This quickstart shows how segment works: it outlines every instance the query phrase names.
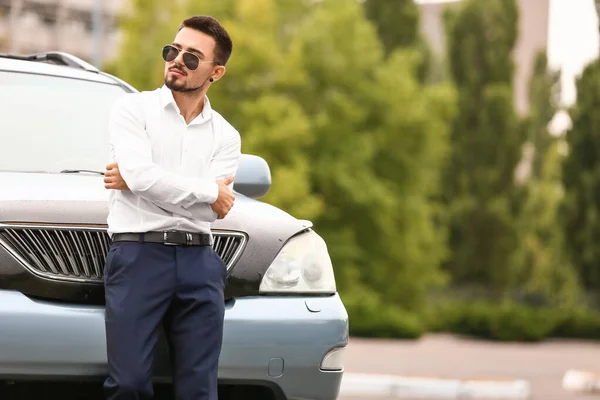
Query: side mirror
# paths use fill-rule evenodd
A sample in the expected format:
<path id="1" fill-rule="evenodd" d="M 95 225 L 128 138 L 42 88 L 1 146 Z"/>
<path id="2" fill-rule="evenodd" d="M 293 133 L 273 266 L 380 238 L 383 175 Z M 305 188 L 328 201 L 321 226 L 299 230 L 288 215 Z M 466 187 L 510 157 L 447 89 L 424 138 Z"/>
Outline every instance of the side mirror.
<path id="1" fill-rule="evenodd" d="M 242 194 L 251 198 L 257 199 L 267 194 L 271 186 L 271 175 L 268 163 L 261 157 L 254 155 L 246 154 L 242 154 L 234 182 L 234 190 Z"/>

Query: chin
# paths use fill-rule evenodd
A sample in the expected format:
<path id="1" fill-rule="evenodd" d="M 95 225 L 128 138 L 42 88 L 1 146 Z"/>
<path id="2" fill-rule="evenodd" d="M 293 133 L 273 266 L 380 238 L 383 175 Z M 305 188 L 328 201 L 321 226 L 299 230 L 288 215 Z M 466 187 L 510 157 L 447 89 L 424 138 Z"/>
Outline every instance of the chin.
<path id="1" fill-rule="evenodd" d="M 200 87 L 189 87 L 184 84 L 179 84 L 177 83 L 173 80 L 169 80 L 165 82 L 165 84 L 168 88 L 174 92 L 189 93 L 195 93 L 199 90 L 203 88 Z"/>
<path id="2" fill-rule="evenodd" d="M 174 91 L 185 91 L 186 89 L 185 83 L 179 83 L 177 82 L 177 78 L 170 77 L 165 79 L 165 85 L 170 89 Z"/>

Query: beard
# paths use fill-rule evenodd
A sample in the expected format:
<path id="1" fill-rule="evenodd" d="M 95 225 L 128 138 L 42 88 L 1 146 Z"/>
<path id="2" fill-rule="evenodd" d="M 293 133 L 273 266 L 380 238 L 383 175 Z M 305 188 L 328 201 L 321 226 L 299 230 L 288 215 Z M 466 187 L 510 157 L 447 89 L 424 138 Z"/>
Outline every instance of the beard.
<path id="1" fill-rule="evenodd" d="M 207 80 L 204 80 L 204 82 L 198 86 L 188 86 L 186 80 L 180 83 L 177 83 L 178 77 L 173 75 L 169 76 L 169 72 L 167 70 L 167 74 L 165 74 L 164 82 L 166 87 L 175 92 L 188 93 L 192 94 L 194 92 L 201 90 L 204 86 Z"/>
<path id="2" fill-rule="evenodd" d="M 185 82 L 181 83 L 177 83 L 177 78 L 175 77 L 165 77 L 164 84 L 171 90 L 175 92 L 179 92 L 186 93 L 193 92 L 198 90 L 201 89 L 201 85 L 200 87 L 188 87 Z"/>

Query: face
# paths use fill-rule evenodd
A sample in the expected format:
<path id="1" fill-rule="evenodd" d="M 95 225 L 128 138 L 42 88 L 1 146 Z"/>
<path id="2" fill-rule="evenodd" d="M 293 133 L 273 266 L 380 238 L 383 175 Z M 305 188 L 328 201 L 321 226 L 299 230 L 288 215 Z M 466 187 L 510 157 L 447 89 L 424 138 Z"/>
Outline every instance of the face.
<path id="1" fill-rule="evenodd" d="M 181 50 L 174 60 L 165 62 L 165 85 L 170 89 L 177 92 L 193 92 L 207 88 L 210 83 L 209 79 L 212 77 L 215 82 L 224 74 L 224 67 L 212 62 L 215 60 L 214 51 L 216 43 L 212 37 L 202 32 L 189 28 L 182 28 L 177 35 L 171 45 Z M 199 57 L 199 62 L 196 70 L 191 70 L 185 64 L 183 57 L 193 59 L 189 54 L 185 56 L 184 50 Z"/>

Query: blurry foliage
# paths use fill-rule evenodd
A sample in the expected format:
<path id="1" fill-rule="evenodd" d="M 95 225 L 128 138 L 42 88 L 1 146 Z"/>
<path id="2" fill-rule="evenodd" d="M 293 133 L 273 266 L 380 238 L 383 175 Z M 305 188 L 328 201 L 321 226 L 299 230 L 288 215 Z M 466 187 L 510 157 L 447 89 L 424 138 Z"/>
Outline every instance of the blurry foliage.
<path id="1" fill-rule="evenodd" d="M 548 126 L 559 108 L 559 73 L 548 69 L 546 54 L 542 51 L 536 59 L 530 80 L 529 103 L 529 112 L 522 122 L 523 133 L 532 149 L 531 172 L 526 182 L 521 188 L 517 198 L 520 205 L 519 216 L 516 226 L 520 237 L 520 246 L 518 255 L 515 261 L 517 274 L 516 279 L 522 283 L 522 289 L 527 293 L 545 298 L 548 303 L 573 305 L 577 303 L 580 290 L 577 273 L 566 252 L 564 233 L 560 224 L 560 210 L 563 203 L 563 191 L 561 183 L 561 166 L 562 158 L 559 149 L 561 139 L 551 135 Z"/>
<path id="2" fill-rule="evenodd" d="M 516 221 L 513 174 L 518 161 L 524 140 L 518 128 L 518 119 L 513 106 L 513 63 L 511 54 L 517 38 L 518 10 L 516 0 L 465 0 L 460 7 L 447 15 L 448 58 L 452 77 L 458 89 L 458 115 L 452 127 L 452 154 L 445 172 L 445 196 L 451 228 L 450 243 L 452 256 L 446 266 L 456 283 L 477 283 L 487 285 L 490 289 L 503 291 L 515 285 L 514 258 L 518 249 L 519 234 L 515 228 Z"/>
<path id="3" fill-rule="evenodd" d="M 537 342 L 549 338 L 576 338 L 600 340 L 600 312 L 585 308 L 537 307 L 510 301 L 492 302 L 478 299 L 466 301 L 450 298 L 429 307 L 423 319 L 427 321 L 423 329 L 433 332 L 449 332 L 499 341 Z"/>
<path id="4" fill-rule="evenodd" d="M 598 155 L 600 151 L 600 115 L 598 111 L 600 107 L 600 61 L 596 60 L 586 67 L 577 82 L 577 103 L 569 111 L 572 122 L 572 128 L 566 133 L 566 140 L 568 144 L 569 153 L 564 162 L 563 182 L 566 194 L 564 217 L 564 226 L 569 252 L 582 280 L 587 289 L 596 291 L 600 290 L 600 248 L 598 244 L 600 240 L 600 159 Z"/>
<path id="5" fill-rule="evenodd" d="M 419 22 L 419 12 L 418 7 L 413 0 L 365 0 L 364 5 L 367 17 L 375 23 L 380 38 L 386 52 L 390 53 L 397 48 L 402 47 L 412 47 L 417 44 L 419 36 L 418 26 Z"/>
<path id="6" fill-rule="evenodd" d="M 397 49 L 415 49 L 419 55 L 417 76 L 421 82 L 439 83 L 444 78 L 443 60 L 439 60 L 433 52 L 429 44 L 419 30 L 419 9 L 414 0 L 364 0 L 363 5 L 366 17 L 374 24 L 387 57 Z"/>

